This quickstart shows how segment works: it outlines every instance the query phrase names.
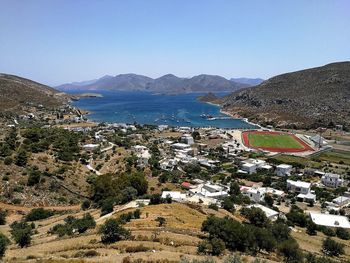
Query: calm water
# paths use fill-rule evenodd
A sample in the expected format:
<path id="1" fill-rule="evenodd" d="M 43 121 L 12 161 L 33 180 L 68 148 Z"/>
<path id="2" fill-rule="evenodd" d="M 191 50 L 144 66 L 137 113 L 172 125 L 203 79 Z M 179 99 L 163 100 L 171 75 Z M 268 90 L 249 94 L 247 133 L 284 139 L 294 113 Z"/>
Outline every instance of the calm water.
<path id="1" fill-rule="evenodd" d="M 142 92 L 123 92 L 97 91 L 105 97 L 101 98 L 85 98 L 73 103 L 74 106 L 89 111 L 88 119 L 100 122 L 134 123 L 159 125 L 164 124 L 174 126 L 187 126 L 198 127 L 211 126 L 221 128 L 253 128 L 255 127 L 239 119 L 235 119 L 231 118 L 227 119 L 209 120 L 200 116 L 203 114 L 210 115 L 213 117 L 221 117 L 228 118 L 228 116 L 220 113 L 219 107 L 205 103 L 199 102 L 196 98 L 202 94 L 194 94 L 166 95 L 154 95 L 150 93 Z M 71 93 L 82 93 L 82 91 L 76 92 Z"/>

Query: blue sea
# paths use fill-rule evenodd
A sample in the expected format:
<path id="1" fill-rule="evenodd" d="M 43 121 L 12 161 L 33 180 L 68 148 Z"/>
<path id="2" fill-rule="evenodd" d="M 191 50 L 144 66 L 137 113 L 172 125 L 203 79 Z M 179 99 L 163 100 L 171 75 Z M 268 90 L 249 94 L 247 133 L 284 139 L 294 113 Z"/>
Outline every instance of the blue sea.
<path id="1" fill-rule="evenodd" d="M 131 123 L 162 125 L 179 126 L 204 127 L 233 128 L 244 128 L 246 129 L 254 128 L 256 127 L 240 119 L 236 119 L 232 118 L 227 115 L 220 113 L 220 108 L 217 106 L 201 102 L 197 100 L 198 96 L 205 95 L 200 93 L 190 94 L 168 95 L 162 95 L 143 92 L 134 92 L 100 91 L 100 90 L 95 92 L 100 94 L 104 97 L 83 98 L 73 103 L 74 106 L 89 111 L 88 119 L 99 122 L 120 123 Z M 70 93 L 90 93 L 96 91 L 73 91 Z M 203 117 L 203 115 L 212 117 L 214 120 Z"/>

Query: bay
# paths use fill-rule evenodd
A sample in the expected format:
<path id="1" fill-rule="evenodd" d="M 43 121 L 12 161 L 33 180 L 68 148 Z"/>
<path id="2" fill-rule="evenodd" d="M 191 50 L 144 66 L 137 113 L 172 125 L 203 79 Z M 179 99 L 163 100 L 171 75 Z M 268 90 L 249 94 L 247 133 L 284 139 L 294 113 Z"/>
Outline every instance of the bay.
<path id="1" fill-rule="evenodd" d="M 102 97 L 83 98 L 78 101 L 72 102 L 75 107 L 89 111 L 88 119 L 99 122 L 118 123 L 132 123 L 162 125 L 179 126 L 202 127 L 233 128 L 249 129 L 257 127 L 241 119 L 236 119 L 224 114 L 220 112 L 220 107 L 206 103 L 201 102 L 197 100 L 197 97 L 205 94 L 194 93 L 174 95 L 166 95 L 154 94 L 146 92 L 138 92 L 100 91 L 94 91 L 104 96 Z M 71 91 L 70 93 L 77 93 L 92 92 L 79 90 L 80 91 Z"/>

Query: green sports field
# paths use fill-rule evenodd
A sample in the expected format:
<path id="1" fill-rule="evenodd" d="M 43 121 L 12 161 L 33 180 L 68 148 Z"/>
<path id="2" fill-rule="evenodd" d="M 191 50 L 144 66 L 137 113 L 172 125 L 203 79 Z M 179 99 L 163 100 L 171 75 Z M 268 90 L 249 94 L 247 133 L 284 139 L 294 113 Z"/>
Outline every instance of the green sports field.
<path id="1" fill-rule="evenodd" d="M 253 133 L 249 133 L 248 135 L 249 143 L 252 147 L 259 148 L 287 148 L 300 149 L 304 148 L 304 146 L 291 136 L 287 134 L 271 134 Z"/>

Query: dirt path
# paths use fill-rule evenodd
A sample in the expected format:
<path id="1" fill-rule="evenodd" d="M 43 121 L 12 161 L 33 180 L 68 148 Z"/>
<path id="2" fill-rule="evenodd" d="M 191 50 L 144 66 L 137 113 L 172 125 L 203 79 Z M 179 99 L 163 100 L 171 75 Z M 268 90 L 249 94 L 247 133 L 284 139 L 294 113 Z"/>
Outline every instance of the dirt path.
<path id="1" fill-rule="evenodd" d="M 0 209 L 8 210 L 13 211 L 28 212 L 34 208 L 44 208 L 49 210 L 58 211 L 71 211 L 80 210 L 80 205 L 68 206 L 45 206 L 31 207 L 16 205 L 9 204 L 1 202 L 0 203 Z"/>

